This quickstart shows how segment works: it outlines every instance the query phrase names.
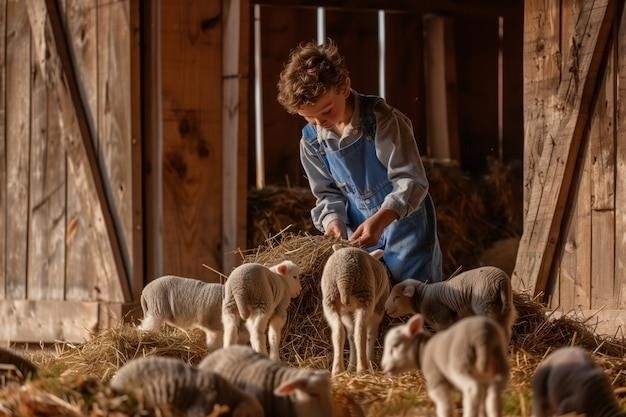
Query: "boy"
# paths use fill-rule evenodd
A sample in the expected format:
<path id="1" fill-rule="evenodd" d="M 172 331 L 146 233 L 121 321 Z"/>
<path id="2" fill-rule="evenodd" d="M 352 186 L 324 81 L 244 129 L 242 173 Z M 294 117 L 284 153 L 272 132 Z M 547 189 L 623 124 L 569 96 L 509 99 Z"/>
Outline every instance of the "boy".
<path id="1" fill-rule="evenodd" d="M 300 144 L 300 158 L 312 192 L 317 200 L 311 214 L 315 226 L 326 235 L 350 239 L 353 244 L 372 250 L 380 248 L 384 249 L 384 259 L 394 283 L 407 278 L 413 278 L 425 282 L 441 281 L 441 252 L 437 235 L 435 211 L 428 189 L 428 181 L 414 138 L 410 119 L 378 97 L 359 94 L 351 88 L 349 74 L 336 45 L 330 40 L 321 46 L 311 43 L 303 44 L 292 50 L 278 82 L 278 101 L 289 113 L 301 115 L 308 123 L 303 129 Z"/>

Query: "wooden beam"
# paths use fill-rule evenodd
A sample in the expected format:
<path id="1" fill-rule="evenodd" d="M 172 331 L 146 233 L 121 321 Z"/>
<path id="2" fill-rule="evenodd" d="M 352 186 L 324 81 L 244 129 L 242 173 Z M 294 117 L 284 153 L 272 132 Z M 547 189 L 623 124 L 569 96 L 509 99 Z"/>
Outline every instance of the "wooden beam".
<path id="1" fill-rule="evenodd" d="M 267 6 L 292 7 L 306 7 L 310 8 L 323 7 L 330 9 L 336 9 L 362 11 L 369 11 L 382 10 L 394 12 L 407 12 L 419 14 L 434 13 L 452 13 L 488 16 L 500 16 L 515 7 L 520 1 L 480 0 L 457 1 L 453 0 L 425 0 L 421 1 L 409 0 L 396 0 L 392 1 L 384 0 L 299 0 L 295 2 L 291 0 L 252 0 L 251 3 Z"/>
<path id="2" fill-rule="evenodd" d="M 105 186 L 99 161 L 95 150 L 93 134 L 80 93 L 79 85 L 72 62 L 69 46 L 65 33 L 61 14 L 57 0 L 26 0 L 25 2 L 31 27 L 33 42 L 42 74 L 59 103 L 62 124 L 68 128 L 74 127 L 80 134 L 79 141 L 69 135 L 65 138 L 64 145 L 70 161 L 76 172 L 81 172 L 87 180 L 87 187 L 95 189 L 100 203 L 101 211 L 122 293 L 125 301 L 132 301 L 128 276 L 128 263 L 122 250 L 121 228 L 116 222 L 113 207 Z"/>
<path id="3" fill-rule="evenodd" d="M 613 23 L 624 0 L 604 0 L 592 2 L 584 2 L 577 20 L 576 31 L 571 40 L 566 40 L 572 47 L 575 52 L 571 55 L 570 70 L 563 73 L 552 111 L 556 113 L 549 123 L 542 151 L 533 174 L 523 235 L 520 244 L 516 266 L 512 278 L 514 287 L 519 291 L 526 291 L 535 296 L 543 291 L 549 278 L 556 246 L 560 238 L 560 232 L 568 196 L 571 192 L 572 179 L 578 159 L 579 150 L 589 124 L 594 92 L 597 86 L 597 75 L 606 50 Z M 525 50 L 525 56 L 533 55 L 534 51 Z"/>
<path id="4" fill-rule="evenodd" d="M 250 51 L 249 44 L 250 10 L 249 0 L 232 0 L 223 2 L 224 25 L 223 30 L 222 92 L 223 96 L 222 112 L 223 182 L 222 261 L 222 271 L 227 274 L 242 261 L 235 254 L 236 249 L 245 249 L 246 244 L 247 180 L 247 160 L 248 122 L 247 118 L 248 106 L 248 72 Z"/>

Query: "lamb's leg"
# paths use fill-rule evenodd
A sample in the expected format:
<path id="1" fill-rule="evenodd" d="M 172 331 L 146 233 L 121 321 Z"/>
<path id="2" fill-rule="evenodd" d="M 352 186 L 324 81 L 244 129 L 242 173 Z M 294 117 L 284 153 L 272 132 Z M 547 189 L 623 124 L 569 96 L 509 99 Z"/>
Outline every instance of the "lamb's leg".
<path id="1" fill-rule="evenodd" d="M 206 336 L 206 343 L 208 351 L 211 352 L 222 347 L 223 342 L 224 332 L 222 331 L 214 331 L 208 328 L 200 326 L 196 326 L 204 332 Z"/>
<path id="2" fill-rule="evenodd" d="M 343 361 L 343 350 L 345 343 L 345 331 L 338 313 L 332 310 L 333 309 L 324 305 L 324 314 L 329 326 L 331 330 L 331 336 L 333 347 L 333 354 L 332 375 L 335 375 L 344 371 L 345 369 Z"/>
<path id="3" fill-rule="evenodd" d="M 354 340 L 354 319 L 352 313 L 345 313 L 341 315 L 341 320 L 347 333 L 346 336 L 349 346 L 349 351 L 348 370 L 352 371 L 356 369 L 356 358 Z M 344 344 L 341 348 L 343 349 Z"/>
<path id="4" fill-rule="evenodd" d="M 485 398 L 484 387 L 473 378 L 468 375 L 461 383 L 461 389 L 463 397 L 463 417 L 478 417 L 481 400 Z"/>
<path id="5" fill-rule="evenodd" d="M 276 361 L 280 361 L 280 353 L 279 355 L 280 347 L 281 333 L 283 328 L 286 321 L 285 316 L 281 314 L 275 314 L 271 319 L 269 323 L 268 335 L 269 341 L 270 354 L 270 358 Z"/>
<path id="6" fill-rule="evenodd" d="M 269 318 L 268 315 L 263 312 L 255 311 L 246 321 L 246 326 L 250 334 L 250 340 L 253 350 L 268 355 L 267 344 L 267 334 Z"/>
<path id="7" fill-rule="evenodd" d="M 158 330 L 164 321 L 161 319 L 157 317 L 150 314 L 146 314 L 138 327 L 141 330 Z"/>
<path id="8" fill-rule="evenodd" d="M 502 404 L 501 395 L 504 388 L 502 383 L 498 381 L 499 382 L 494 382 L 488 385 L 486 393 L 485 406 L 486 417 L 501 417 L 502 413 Z"/>
<path id="9" fill-rule="evenodd" d="M 371 367 L 374 362 L 374 349 L 377 338 L 378 337 L 379 327 L 382 320 L 382 315 L 378 314 L 375 311 L 370 318 L 368 323 L 367 334 L 367 356 L 368 366 Z"/>
<path id="10" fill-rule="evenodd" d="M 357 363 L 357 373 L 366 371 L 369 367 L 366 354 L 367 354 L 367 327 L 368 325 L 367 320 L 369 316 L 368 311 L 361 309 L 357 309 L 354 313 L 354 341 L 356 349 Z"/>
<path id="11" fill-rule="evenodd" d="M 437 417 L 452 417 L 455 415 L 454 402 L 451 393 L 450 386 L 446 383 L 442 381 L 433 383 L 429 381 L 427 389 L 428 395 L 435 404 L 436 412 Z"/>
<path id="12" fill-rule="evenodd" d="M 232 312 L 224 311 L 222 315 L 223 331 L 223 346 L 228 347 L 237 344 L 238 340 L 238 329 L 240 325 L 241 319 L 238 312 Z"/>

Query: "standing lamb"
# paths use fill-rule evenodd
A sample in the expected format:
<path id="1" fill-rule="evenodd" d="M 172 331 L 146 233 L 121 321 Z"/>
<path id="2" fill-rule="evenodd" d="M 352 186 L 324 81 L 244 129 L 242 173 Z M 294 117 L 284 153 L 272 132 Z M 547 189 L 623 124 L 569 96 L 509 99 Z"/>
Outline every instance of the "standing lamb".
<path id="1" fill-rule="evenodd" d="M 453 386 L 463 393 L 463 417 L 476 417 L 485 410 L 487 417 L 498 417 L 502 415 L 502 404 L 501 395 L 508 381 L 507 343 L 501 327 L 493 320 L 484 316 L 476 316 L 464 318 L 449 328 L 433 335 L 423 329 L 424 319 L 422 315 L 415 315 L 406 323 L 390 329 L 385 338 L 383 357 L 381 363 L 384 373 L 395 374 L 409 370 L 421 368 L 429 396 L 435 404 L 438 417 L 449 417 L 453 415 L 453 403 L 450 390 Z"/>
<path id="2" fill-rule="evenodd" d="M 199 364 L 199 368 L 216 372 L 251 395 L 255 396 L 261 403 L 267 416 L 296 417 L 333 417 L 331 402 L 331 385 L 329 371 L 287 367 L 276 361 L 269 359 L 266 355 L 256 352 L 248 346 L 237 345 L 217 350 L 207 355 Z"/>
<path id="3" fill-rule="evenodd" d="M 216 373 L 194 367 L 179 359 L 153 356 L 133 359 L 120 368 L 110 381 L 110 385 L 113 391 L 120 393 L 130 393 L 149 407 L 157 408 L 166 413 L 191 417 L 206 417 L 208 413 L 212 412 L 216 405 L 227 405 L 231 411 L 231 415 L 235 417 L 262 417 L 264 414 L 261 406 L 257 399 L 247 394 Z"/>
<path id="4" fill-rule="evenodd" d="M 546 417 L 550 415 L 561 415 L 569 413 L 581 414 L 590 417 L 626 417 L 626 413 L 620 408 L 610 383 L 602 369 L 594 363 L 587 351 L 579 347 L 564 347 L 556 350 L 539 364 L 532 378 L 533 397 L 532 402 L 532 417 Z"/>
<path id="5" fill-rule="evenodd" d="M 143 330 L 156 330 L 164 323 L 182 329 L 196 327 L 204 331 L 206 335 L 206 343 L 209 350 L 214 350 L 222 346 L 223 336 L 223 331 L 221 315 L 224 295 L 224 285 L 215 283 L 207 283 L 199 280 L 168 275 L 156 279 L 145 286 L 142 292 L 140 300 L 144 318 L 138 327 Z M 241 342 L 247 342 L 247 332 L 242 334 Z"/>
<path id="6" fill-rule="evenodd" d="M 321 279 L 322 303 L 324 315 L 331 329 L 333 349 L 332 375 L 345 371 L 343 353 L 347 329 L 350 350 L 349 359 L 349 368 L 354 368 L 355 360 L 357 373 L 370 368 L 370 362 L 373 358 L 373 350 L 380 323 L 384 315 L 384 304 L 389 292 L 389 276 L 386 268 L 380 260 L 383 254 L 383 250 L 376 250 L 371 253 L 359 248 L 342 246 L 335 243 L 333 250 L 324 267 Z"/>
<path id="7" fill-rule="evenodd" d="M 510 277 L 503 271 L 495 267 L 481 267 L 464 272 L 445 281 L 427 284 L 413 279 L 404 280 L 393 287 L 385 305 L 386 312 L 392 317 L 400 317 L 405 315 L 418 313 L 423 315 L 425 319 L 436 331 L 447 328 L 462 318 L 474 315 L 482 315 L 490 317 L 502 326 L 509 341 L 511 337 L 512 330 L 517 314 L 513 301 Z"/>
<path id="8" fill-rule="evenodd" d="M 244 320 L 250 336 L 250 341 L 253 349 L 259 352 L 267 354 L 267 340 L 269 336 L 270 357 L 275 360 L 279 360 L 279 347 L 282 329 L 286 321 L 287 310 L 291 299 L 297 297 L 301 290 L 301 284 L 299 278 L 299 267 L 294 263 L 287 260 L 269 268 L 257 263 L 246 263 L 239 266 L 232 271 L 225 285 L 225 294 L 222 306 L 222 316 L 224 331 L 224 347 L 232 346 L 236 343 L 241 320 Z"/>

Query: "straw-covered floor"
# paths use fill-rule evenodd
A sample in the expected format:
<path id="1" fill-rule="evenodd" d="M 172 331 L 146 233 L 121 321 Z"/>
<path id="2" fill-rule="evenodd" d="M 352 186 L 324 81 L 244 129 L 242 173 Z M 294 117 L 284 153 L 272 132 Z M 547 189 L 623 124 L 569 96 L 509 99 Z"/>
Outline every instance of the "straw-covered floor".
<path id="1" fill-rule="evenodd" d="M 29 350 L 28 355 L 41 369 L 39 378 L 21 387 L 5 379 L 9 387 L 0 391 L 0 416 L 115 416 L 154 415 L 128 398 L 114 396 L 107 388 L 107 382 L 118 368 L 133 358 L 151 355 L 169 356 L 183 359 L 196 365 L 206 353 L 203 333 L 194 330 L 187 334 L 167 327 L 157 332 L 139 332 L 131 323 L 95 334 L 91 340 L 80 345 L 58 344 L 54 352 Z M 566 317 L 554 318 L 547 314 L 543 305 L 520 294 L 515 294 L 515 303 L 519 312 L 510 349 L 511 378 L 505 394 L 505 415 L 529 416 L 530 399 L 529 382 L 536 365 L 546 353 L 560 346 L 574 344 L 583 346 L 593 352 L 595 359 L 604 367 L 620 397 L 626 392 L 626 345 L 623 339 L 596 336 L 590 324 Z M 330 368 L 332 350 L 328 328 L 321 311 L 319 281 L 324 262 L 332 250 L 333 240 L 322 236 L 286 235 L 267 240 L 267 245 L 246 255 L 246 260 L 270 264 L 286 258 L 298 263 L 302 269 L 303 292 L 291 306 L 283 338 L 282 359 L 292 366 L 322 368 Z M 433 415 L 433 407 L 426 395 L 420 374 L 415 372 L 396 377 L 389 377 L 376 371 L 360 375 L 346 373 L 333 378 L 334 397 L 340 416 Z M 392 323 L 385 322 L 381 331 L 381 336 Z M 382 353 L 379 343 L 377 357 Z"/>
<path id="2" fill-rule="evenodd" d="M 108 381 L 117 369 L 131 359 L 151 355 L 172 356 L 196 365 L 206 353 L 203 334 L 195 330 L 186 333 L 166 327 L 157 332 L 140 332 L 130 323 L 96 334 L 88 341 L 80 345 L 59 344 L 52 350 L 27 349 L 26 353 L 40 368 L 40 377 L 21 386 L 14 375 L 5 373 L 0 381 L 0 416 L 144 416 L 159 415 L 126 397 L 116 397 L 107 387 Z M 256 248 L 242 254 L 243 260 L 270 264 L 289 258 L 300 265 L 303 291 L 292 303 L 283 335 L 281 358 L 292 366 L 330 369 L 332 358 L 330 333 L 321 311 L 319 282 L 324 263 L 332 251 L 333 240 L 319 235 L 311 225 L 309 211 L 314 201 L 308 190 L 269 187 L 251 193 L 249 204 L 249 247 Z M 461 265 L 466 270 L 476 266 L 480 253 L 495 240 L 521 233 L 521 201 L 512 184 L 520 178 L 514 167 L 492 162 L 486 175 L 478 180 L 467 177 L 454 165 L 425 161 L 432 192 L 437 209 L 440 240 L 444 257 L 444 273 L 449 274 Z M 595 334 L 592 320 L 585 322 L 572 318 L 550 316 L 542 304 L 522 294 L 515 294 L 514 299 L 519 315 L 514 329 L 509 358 L 512 373 L 505 395 L 505 416 L 530 416 L 530 377 L 541 358 L 557 347 L 574 344 L 585 346 L 605 369 L 622 404 L 626 404 L 626 343 L 619 337 L 601 337 Z M 346 373 L 333 378 L 333 396 L 338 416 L 434 416 L 434 409 L 426 394 L 420 373 L 414 372 L 397 377 L 386 376 L 376 370 L 360 375 Z M 392 322 L 384 320 L 379 341 Z M 380 342 L 375 353 L 381 358 Z"/>

